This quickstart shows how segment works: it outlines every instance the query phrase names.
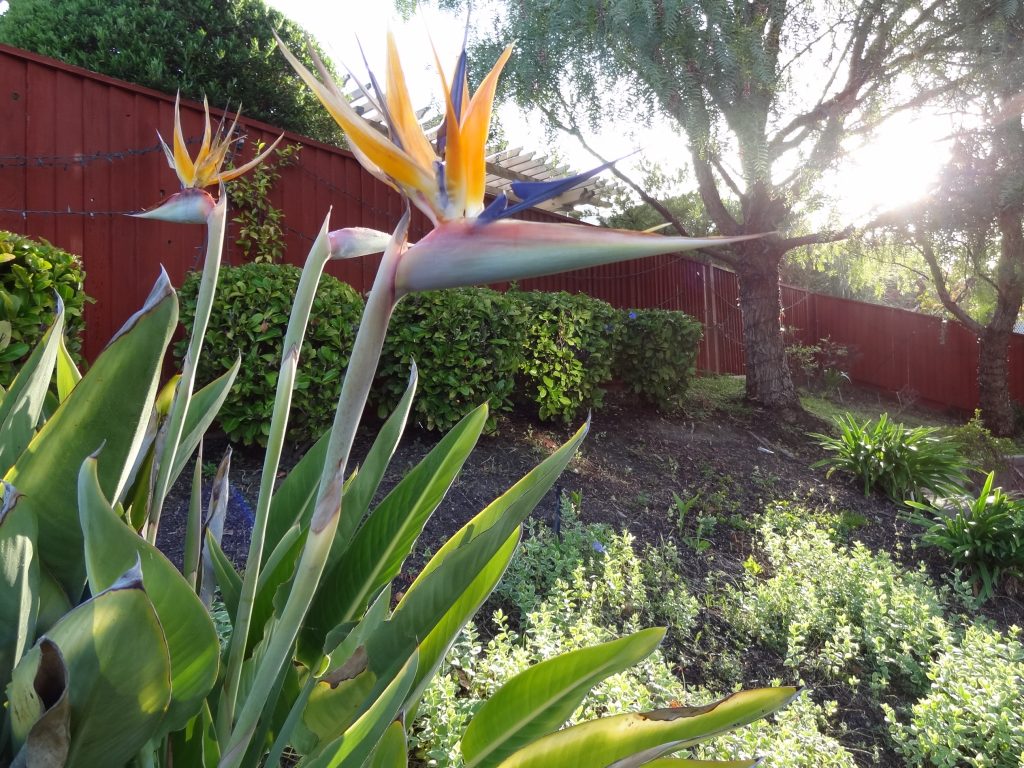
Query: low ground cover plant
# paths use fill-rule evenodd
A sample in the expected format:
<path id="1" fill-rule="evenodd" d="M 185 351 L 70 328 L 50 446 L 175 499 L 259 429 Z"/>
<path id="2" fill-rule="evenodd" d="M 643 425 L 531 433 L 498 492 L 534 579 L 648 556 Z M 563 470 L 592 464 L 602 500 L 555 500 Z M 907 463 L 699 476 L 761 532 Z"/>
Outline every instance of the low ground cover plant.
<path id="1" fill-rule="evenodd" d="M 615 376 L 644 401 L 665 412 L 677 412 L 683 408 L 689 383 L 695 372 L 697 356 L 704 329 L 700 322 L 680 312 L 656 309 L 627 311 L 621 323 L 615 362 Z"/>
<path id="2" fill-rule="evenodd" d="M 889 706 L 884 706 L 892 738 L 899 753 L 909 766 L 995 768 L 1019 766 L 1024 758 L 1024 650 L 1020 628 L 1014 627 L 1004 633 L 976 624 L 968 627 L 958 642 L 945 644 L 928 665 L 927 675 L 932 687 L 904 714 Z"/>
<path id="3" fill-rule="evenodd" d="M 700 605 L 687 591 L 668 546 L 642 545 L 627 533 L 617 533 L 605 525 L 579 522 L 579 497 L 564 497 L 558 534 L 549 523 L 531 523 L 526 539 L 494 595 L 505 608 L 486 606 L 477 618 L 481 626 L 469 625 L 452 648 L 441 671 L 426 694 L 411 736 L 415 751 L 425 765 L 458 768 L 466 764 L 459 745 L 472 715 L 510 678 L 550 658 L 636 633 L 653 615 L 672 622 L 684 647 L 690 645 Z M 806 695 L 774 720 L 735 732 L 712 746 L 694 748 L 692 758 L 730 760 L 754 754 L 765 756 L 762 765 L 777 768 L 811 768 L 815 766 L 855 767 L 853 755 L 827 733 L 835 712 L 835 703 L 819 704 Z M 665 650 L 658 651 L 639 664 L 613 674 L 592 689 L 572 715 L 573 722 L 640 708 L 650 709 L 681 701 L 696 707 L 715 698 L 713 692 L 684 685 L 671 669 L 679 661 L 669 649 L 681 647 L 668 642 Z"/>
<path id="4" fill-rule="evenodd" d="M 1005 575 L 1024 579 L 1024 500 L 1006 493 L 999 487 L 993 488 L 994 472 L 989 472 L 978 495 L 964 493 L 944 500 L 940 507 L 910 501 L 911 513 L 908 518 L 923 529 L 922 541 L 941 550 L 951 559 L 954 567 L 962 569 L 975 585 L 981 599 L 990 598 Z"/>
<path id="5" fill-rule="evenodd" d="M 12 232 L 0 231 L 0 386 L 7 388 L 25 360 L 52 322 L 55 309 L 55 296 L 59 296 L 64 306 L 66 347 L 76 359 L 81 346 L 81 337 L 84 326 L 83 310 L 88 299 L 84 287 L 85 274 L 79 257 L 41 240 L 34 240 Z"/>
<path id="6" fill-rule="evenodd" d="M 810 434 L 829 455 L 813 466 L 828 466 L 826 477 L 838 472 L 850 475 L 861 483 L 865 496 L 876 489 L 898 503 L 908 499 L 921 500 L 925 494 L 949 495 L 957 493 L 967 479 L 965 462 L 954 443 L 942 439 L 937 428 L 925 427 L 908 428 L 889 419 L 888 414 L 883 414 L 875 421 L 858 422 L 850 413 L 835 419 L 837 435 Z"/>
<path id="7" fill-rule="evenodd" d="M 206 352 L 198 363 L 197 378 L 202 385 L 210 382 L 232 367 L 239 356 L 243 362 L 231 391 L 220 410 L 218 421 L 231 441 L 245 445 L 264 445 L 269 435 L 283 343 L 301 270 L 291 265 L 256 263 L 222 268 L 206 336 Z M 289 423 L 290 437 L 301 445 L 309 445 L 330 426 L 363 307 L 363 300 L 350 286 L 324 274 L 314 297 L 311 317 L 301 353 L 292 402 L 292 417 Z M 182 324 L 191 331 L 202 273 L 190 273 L 180 289 Z M 182 360 L 188 345 L 187 338 L 176 345 L 175 354 Z"/>
<path id="8" fill-rule="evenodd" d="M 726 613 L 738 628 L 781 653 L 797 679 L 850 681 L 855 686 L 862 682 L 876 694 L 893 686 L 914 693 L 927 687 L 926 667 L 936 645 L 947 631 L 944 617 L 945 597 L 922 572 L 906 572 L 885 553 L 875 553 L 857 541 L 851 547 L 837 541 L 834 523 L 792 505 L 776 505 L 767 509 L 758 533 L 759 549 L 754 552 L 760 569 L 749 568 L 738 586 L 727 590 Z"/>

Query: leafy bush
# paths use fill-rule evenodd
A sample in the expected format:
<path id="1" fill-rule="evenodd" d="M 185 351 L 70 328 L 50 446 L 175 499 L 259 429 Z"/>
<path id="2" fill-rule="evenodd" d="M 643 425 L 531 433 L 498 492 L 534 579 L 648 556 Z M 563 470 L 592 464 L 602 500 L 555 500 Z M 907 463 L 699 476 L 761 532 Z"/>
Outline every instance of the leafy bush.
<path id="1" fill-rule="evenodd" d="M 61 297 L 65 307 L 66 344 L 72 354 L 76 356 L 81 347 L 81 335 L 84 328 L 83 307 L 88 298 L 84 291 L 85 274 L 79 257 L 43 241 L 38 241 L 10 232 L 0 231 L 0 344 L 4 345 L 0 352 L 0 386 L 9 387 L 20 365 L 54 319 L 55 293 Z"/>
<path id="2" fill-rule="evenodd" d="M 602 406 L 604 391 L 600 386 L 611 379 L 619 313 L 607 303 L 582 294 L 509 291 L 510 295 L 524 302 L 529 320 L 524 359 L 522 366 L 522 398 L 537 404 L 539 417 L 543 420 L 560 419 L 568 423 L 583 408 L 594 408 Z"/>
<path id="3" fill-rule="evenodd" d="M 1006 635 L 979 625 L 968 627 L 959 644 L 950 643 L 929 666 L 927 674 L 932 683 L 930 691 L 912 706 L 907 723 L 890 706 L 885 708 L 891 734 L 897 749 L 908 765 L 947 768 L 958 766 L 995 767 L 1020 765 L 1024 755 L 1024 648 L 1021 642 L 1021 629 L 1013 626 Z"/>
<path id="4" fill-rule="evenodd" d="M 616 357 L 615 374 L 628 388 L 659 409 L 668 412 L 680 410 L 684 403 L 684 397 L 696 367 L 696 361 L 703 330 L 701 323 L 681 312 L 656 309 L 628 311 L 622 325 Z"/>
<path id="5" fill-rule="evenodd" d="M 861 425 L 850 413 L 834 420 L 840 433 L 838 437 L 820 434 L 811 434 L 822 448 L 832 455 L 816 463 L 815 467 L 828 466 L 827 477 L 838 471 L 850 474 L 862 482 L 865 496 L 875 488 L 898 503 L 907 499 L 919 500 L 926 491 L 942 495 L 955 494 L 966 480 L 965 464 L 954 443 L 940 438 L 938 428 L 922 427 L 908 429 L 902 424 L 890 421 L 887 414 L 882 414 L 876 422 L 866 421 Z"/>
<path id="6" fill-rule="evenodd" d="M 1018 452 L 1012 439 L 995 437 L 984 425 L 980 410 L 975 410 L 971 419 L 965 424 L 942 431 L 957 445 L 961 454 L 971 458 L 972 464 L 985 472 L 1002 470 L 1007 466 L 1006 457 Z"/>
<path id="7" fill-rule="evenodd" d="M 850 362 L 850 347 L 832 341 L 828 336 L 811 345 L 796 343 L 786 345 L 786 356 L 789 369 L 794 380 L 805 387 L 815 387 L 823 391 L 840 394 L 841 383 L 850 379 L 846 371 Z"/>
<path id="8" fill-rule="evenodd" d="M 488 400 L 492 414 L 511 409 L 516 375 L 522 363 L 527 321 L 521 303 L 496 291 L 480 288 L 466 288 L 416 294 L 406 298 L 396 307 L 390 330 L 384 345 L 373 397 L 381 416 L 391 412 L 406 389 L 411 361 L 415 359 L 419 372 L 419 387 L 414 409 L 418 421 L 429 429 L 448 429 L 474 408 Z"/>
<path id="9" fill-rule="evenodd" d="M 252 264 L 222 268 L 204 351 L 196 373 L 201 384 L 211 381 L 233 365 L 237 355 L 242 355 L 242 365 L 232 389 L 217 418 L 230 440 L 247 445 L 264 443 L 270 427 L 282 343 L 301 270 L 290 265 Z M 301 353 L 288 434 L 298 442 L 311 442 L 330 426 L 364 302 L 353 288 L 325 274 L 318 288 Z M 182 323 L 191 332 L 200 273 L 190 273 L 180 291 Z M 179 360 L 184 354 L 187 342 L 182 341 L 174 348 Z"/>
<path id="10" fill-rule="evenodd" d="M 910 519 L 925 529 L 922 538 L 929 545 L 939 548 L 951 557 L 955 566 L 966 568 L 968 574 L 980 587 L 979 596 L 983 599 L 990 597 L 1004 574 L 1024 576 L 1024 501 L 1004 493 L 1001 488 L 992 489 L 994 474 L 990 472 L 978 496 L 960 496 L 947 499 L 944 506 L 940 508 L 915 502 L 909 502 L 913 510 Z"/>
<path id="11" fill-rule="evenodd" d="M 786 524 L 777 527 L 773 519 L 777 509 L 770 509 L 760 530 L 762 569 L 748 569 L 739 588 L 730 588 L 726 602 L 727 612 L 735 625 L 785 655 L 785 664 L 801 675 L 832 680 L 866 674 L 869 687 L 877 692 L 896 682 L 916 692 L 926 687 L 925 667 L 936 642 L 946 631 L 943 617 L 943 598 L 922 572 L 905 572 L 885 553 L 874 553 L 858 542 L 849 548 L 836 543 L 830 530 L 808 516 L 800 526 L 791 526 L 793 507 L 778 507 Z"/>

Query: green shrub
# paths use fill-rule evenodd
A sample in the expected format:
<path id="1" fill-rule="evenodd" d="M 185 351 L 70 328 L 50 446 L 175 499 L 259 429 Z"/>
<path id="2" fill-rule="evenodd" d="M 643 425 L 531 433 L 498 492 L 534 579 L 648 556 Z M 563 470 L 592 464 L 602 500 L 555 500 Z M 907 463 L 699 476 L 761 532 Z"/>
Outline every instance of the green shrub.
<path id="1" fill-rule="evenodd" d="M 784 655 L 786 664 L 801 676 L 830 680 L 865 676 L 870 689 L 878 693 L 894 683 L 914 691 L 923 690 L 927 683 L 924 670 L 938 639 L 947 631 L 943 616 L 943 597 L 922 572 L 905 572 L 885 553 L 874 553 L 858 542 L 849 548 L 836 543 L 831 531 L 809 516 L 801 526 L 791 527 L 793 507 L 779 507 L 786 524 L 782 529 L 774 524 L 775 509 L 769 509 L 760 531 L 760 568 L 748 568 L 739 587 L 727 590 L 726 613 L 737 627 Z"/>
<path id="2" fill-rule="evenodd" d="M 5 344 L 0 351 L 0 386 L 9 387 L 20 365 L 53 320 L 55 304 L 54 293 L 58 294 L 64 303 L 66 344 L 70 352 L 76 356 L 81 347 L 81 335 L 84 328 L 83 309 L 88 298 L 84 291 L 85 274 L 79 257 L 42 241 L 38 241 L 10 232 L 0 231 L 0 324 L 0 344 Z"/>
<path id="3" fill-rule="evenodd" d="M 407 297 L 397 306 L 383 350 L 373 397 L 380 415 L 384 416 L 392 411 L 407 387 L 410 363 L 414 358 L 419 371 L 419 384 L 414 405 L 415 418 L 428 429 L 448 430 L 471 410 L 485 401 L 490 401 L 492 427 L 496 413 L 511 410 L 516 375 L 521 365 L 527 322 L 521 303 L 491 289 L 466 288 L 415 294 Z"/>
<path id="4" fill-rule="evenodd" d="M 947 496 L 956 493 L 966 480 L 965 464 L 955 444 L 940 437 L 938 428 L 922 427 L 908 429 L 902 424 L 890 421 L 887 414 L 882 414 L 876 422 L 866 421 L 861 425 L 850 413 L 836 419 L 839 437 L 812 433 L 822 448 L 832 454 L 813 466 L 828 466 L 827 476 L 839 471 L 851 474 L 862 482 L 865 496 L 876 488 L 897 503 L 909 499 L 920 500 L 925 491 Z"/>
<path id="5" fill-rule="evenodd" d="M 283 339 L 301 270 L 289 265 L 251 264 L 222 268 L 202 358 L 196 373 L 201 385 L 216 378 L 233 365 L 237 355 L 242 355 L 242 365 L 232 390 L 219 413 L 218 421 L 230 440 L 248 445 L 264 443 L 269 430 Z M 318 288 L 301 353 L 288 434 L 297 442 L 311 442 L 331 425 L 363 303 L 353 288 L 325 274 Z M 190 273 L 180 291 L 181 320 L 190 332 L 199 282 L 199 273 Z M 174 348 L 179 359 L 185 352 L 184 340 Z"/>
<path id="6" fill-rule="evenodd" d="M 615 375 L 632 391 L 661 411 L 671 412 L 680 410 L 684 404 L 684 397 L 695 370 L 698 351 L 703 332 L 703 324 L 681 312 L 656 309 L 645 309 L 626 312 L 620 333 L 615 365 Z"/>
<path id="7" fill-rule="evenodd" d="M 942 509 L 915 502 L 909 502 L 913 510 L 909 519 L 924 528 L 922 537 L 926 544 L 942 549 L 953 560 L 954 566 L 965 568 L 969 577 L 979 586 L 979 596 L 982 600 L 990 597 L 1004 574 L 1024 576 L 1024 501 L 1004 493 L 1001 488 L 992 489 L 994 474 L 990 472 L 978 496 L 961 496 L 948 499 Z"/>
<path id="8" fill-rule="evenodd" d="M 522 372 L 521 398 L 538 406 L 538 415 L 543 420 L 560 420 L 567 422 L 574 418 L 582 408 L 596 408 L 602 406 L 604 391 L 600 386 L 611 379 L 614 359 L 619 313 L 607 303 L 582 294 L 513 291 L 508 294 L 525 302 L 529 323 Z"/>
<path id="9" fill-rule="evenodd" d="M 1024 654 L 1020 628 L 1012 626 L 1007 635 L 976 625 L 968 628 L 959 644 L 950 643 L 929 666 L 927 674 L 932 683 L 930 691 L 912 706 L 906 723 L 891 707 L 885 707 L 891 734 L 898 751 L 905 759 L 907 765 L 946 768 L 965 766 L 1010 768 L 1024 764 Z"/>
<path id="10" fill-rule="evenodd" d="M 995 437 L 984 425 L 980 410 L 975 410 L 971 419 L 965 424 L 955 427 L 944 429 L 943 432 L 957 445 L 961 455 L 971 458 L 971 463 L 985 472 L 1003 470 L 1007 465 L 1006 457 L 1018 452 L 1012 439 Z"/>

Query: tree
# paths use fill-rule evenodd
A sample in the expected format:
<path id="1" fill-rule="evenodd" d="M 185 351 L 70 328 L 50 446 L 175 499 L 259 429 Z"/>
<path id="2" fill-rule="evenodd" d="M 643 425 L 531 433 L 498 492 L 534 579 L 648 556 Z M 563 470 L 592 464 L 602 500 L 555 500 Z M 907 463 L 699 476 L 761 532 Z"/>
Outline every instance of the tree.
<path id="1" fill-rule="evenodd" d="M 199 99 L 206 95 L 214 106 L 242 104 L 246 115 L 324 141 L 336 143 L 341 139 L 334 122 L 307 88 L 299 87 L 292 69 L 276 49 L 274 31 L 295 51 L 305 51 L 306 34 L 301 28 L 258 0 L 10 0 L 10 7 L 0 18 L 0 41 L 78 66 L 172 94 L 179 89 L 184 96 Z"/>
<path id="2" fill-rule="evenodd" d="M 522 0 L 500 6 L 476 31 L 483 36 L 473 59 L 493 62 L 495 48 L 515 39 L 518 49 L 505 71 L 503 96 L 542 112 L 549 124 L 579 138 L 610 119 L 658 114 L 671 120 L 687 137 L 679 151 L 688 153 L 706 213 L 720 234 L 779 233 L 731 247 L 722 257 L 739 275 L 749 398 L 765 406 L 796 410 L 799 402 L 786 365 L 780 322 L 779 268 L 787 252 L 800 246 L 843 239 L 851 229 L 801 232 L 794 227 L 819 175 L 838 161 L 845 138 L 872 130 L 886 114 L 928 101 L 935 93 L 926 89 L 893 104 L 908 70 L 945 46 L 933 23 L 944 11 L 949 0 L 887 0 L 812 2 L 717 0 Z"/>
<path id="3" fill-rule="evenodd" d="M 979 336 L 979 403 L 985 425 L 996 435 L 1010 435 L 1016 428 L 1009 386 L 1009 342 L 1024 299 L 1024 130 L 1020 85 L 1024 80 L 1024 7 L 1021 3 L 971 2 L 960 8 L 960 18 L 966 22 L 960 30 L 962 60 L 954 60 L 955 71 L 970 71 L 970 79 L 962 80 L 955 96 L 967 103 L 959 106 L 964 119 L 956 133 L 951 159 L 930 199 L 906 213 L 897 228 L 923 255 L 941 303 L 949 313 Z"/>

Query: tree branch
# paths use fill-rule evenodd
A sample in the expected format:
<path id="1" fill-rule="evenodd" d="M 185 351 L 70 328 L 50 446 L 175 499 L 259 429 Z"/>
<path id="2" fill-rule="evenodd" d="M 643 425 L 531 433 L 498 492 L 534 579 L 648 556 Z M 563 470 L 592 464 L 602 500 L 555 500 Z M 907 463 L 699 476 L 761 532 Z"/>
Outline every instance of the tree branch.
<path id="1" fill-rule="evenodd" d="M 975 333 L 979 335 L 984 331 L 983 326 L 975 320 L 954 300 L 949 291 L 945 276 L 939 264 L 933 248 L 930 242 L 924 240 L 915 244 L 928 265 L 937 292 L 942 304 L 956 319 Z"/>

